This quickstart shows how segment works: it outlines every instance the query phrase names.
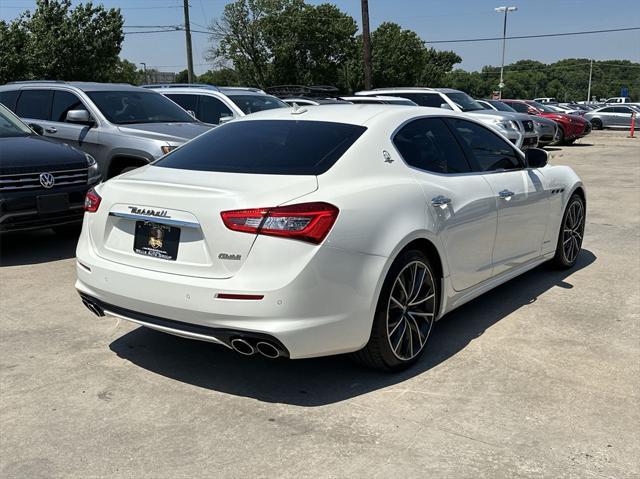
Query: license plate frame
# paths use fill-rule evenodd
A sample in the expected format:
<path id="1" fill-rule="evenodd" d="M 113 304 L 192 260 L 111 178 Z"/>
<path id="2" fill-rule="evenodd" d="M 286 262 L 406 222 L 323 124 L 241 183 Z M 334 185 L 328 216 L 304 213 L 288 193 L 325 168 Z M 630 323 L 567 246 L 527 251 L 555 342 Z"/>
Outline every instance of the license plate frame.
<path id="1" fill-rule="evenodd" d="M 135 228 L 133 250 L 136 254 L 169 261 L 176 261 L 179 248 L 181 229 L 177 227 L 151 221 L 142 220 L 135 223 Z"/>

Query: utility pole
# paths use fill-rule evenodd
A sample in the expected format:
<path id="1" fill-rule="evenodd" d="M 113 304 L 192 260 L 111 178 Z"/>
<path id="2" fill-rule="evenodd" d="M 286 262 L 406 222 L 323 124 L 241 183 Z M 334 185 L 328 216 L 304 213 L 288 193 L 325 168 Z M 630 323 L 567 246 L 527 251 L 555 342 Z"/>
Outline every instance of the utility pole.
<path id="1" fill-rule="evenodd" d="M 590 66 L 589 80 L 588 87 L 587 104 L 591 103 L 591 89 L 592 81 L 593 63 L 593 59 L 591 59 Z"/>
<path id="2" fill-rule="evenodd" d="M 146 84 L 148 83 L 147 76 L 147 67 L 145 62 L 144 62 L 139 63 L 143 66 L 144 76 L 144 83 Z"/>
<path id="3" fill-rule="evenodd" d="M 187 60 L 188 82 L 189 84 L 193 83 L 194 78 L 193 65 L 192 51 L 191 34 L 190 28 L 189 9 L 189 0 L 183 0 L 184 8 L 185 35 L 186 43 Z"/>
<path id="4" fill-rule="evenodd" d="M 518 11 L 516 6 L 505 7 L 507 6 L 502 6 L 494 9 L 497 13 L 504 13 L 503 35 L 502 50 L 502 58 L 500 74 L 499 93 L 499 99 L 502 99 L 502 91 L 505 85 L 504 82 L 504 75 L 503 77 L 505 55 L 506 41 L 507 17 L 509 12 Z"/>
<path id="5" fill-rule="evenodd" d="M 361 0 L 362 20 L 363 53 L 364 79 L 364 86 L 366 90 L 372 89 L 372 57 L 370 33 L 368 0 Z"/>

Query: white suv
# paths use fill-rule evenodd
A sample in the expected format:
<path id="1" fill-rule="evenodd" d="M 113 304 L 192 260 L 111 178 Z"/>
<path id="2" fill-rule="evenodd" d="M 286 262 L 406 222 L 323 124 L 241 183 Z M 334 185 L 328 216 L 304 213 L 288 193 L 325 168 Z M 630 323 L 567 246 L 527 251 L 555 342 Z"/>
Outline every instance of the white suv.
<path id="1" fill-rule="evenodd" d="M 260 89 L 244 87 L 220 87 L 204 84 L 166 84 L 162 85 L 145 85 L 144 88 L 152 89 L 164 95 L 192 114 L 196 118 L 205 123 L 217 125 L 242 116 L 260 111 L 290 106 L 273 96 L 268 95 Z"/>
<path id="2" fill-rule="evenodd" d="M 397 88 L 381 88 L 368 91 L 356 92 L 357 96 L 378 96 L 382 94 L 397 97 L 407 98 L 420 106 L 443 108 L 472 115 L 476 119 L 496 129 L 522 150 L 536 147 L 538 143 L 538 134 L 531 118 L 524 114 L 499 111 L 485 110 L 483 106 L 464 92 L 458 90 L 445 88 L 409 87 L 399 87 Z"/>

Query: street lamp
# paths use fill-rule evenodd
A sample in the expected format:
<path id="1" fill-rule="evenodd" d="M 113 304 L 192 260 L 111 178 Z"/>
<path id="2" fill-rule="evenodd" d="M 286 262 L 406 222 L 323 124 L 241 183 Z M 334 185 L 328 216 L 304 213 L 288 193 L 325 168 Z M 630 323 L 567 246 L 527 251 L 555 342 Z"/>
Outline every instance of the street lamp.
<path id="1" fill-rule="evenodd" d="M 141 62 L 139 63 L 143 66 L 144 76 L 144 82 L 145 84 L 148 83 L 147 78 L 147 71 L 146 64 L 145 62 Z"/>
<path id="2" fill-rule="evenodd" d="M 500 73 L 499 94 L 499 99 L 502 99 L 502 90 L 504 87 L 504 78 L 503 76 L 504 66 L 506 39 L 507 17 L 509 12 L 513 12 L 517 11 L 517 7 L 513 6 L 505 7 L 507 6 L 502 6 L 494 9 L 497 13 L 504 13 L 503 37 L 502 52 L 502 60 Z"/>

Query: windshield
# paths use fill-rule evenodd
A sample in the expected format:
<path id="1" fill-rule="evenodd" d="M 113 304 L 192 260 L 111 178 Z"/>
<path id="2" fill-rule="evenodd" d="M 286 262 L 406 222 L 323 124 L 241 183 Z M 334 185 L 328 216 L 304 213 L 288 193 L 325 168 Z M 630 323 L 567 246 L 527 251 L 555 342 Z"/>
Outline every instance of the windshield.
<path id="1" fill-rule="evenodd" d="M 229 95 L 229 98 L 247 115 L 256 112 L 284 107 L 289 108 L 289 105 L 275 97 L 269 95 L 256 94 L 252 95 Z"/>
<path id="2" fill-rule="evenodd" d="M 196 120 L 185 111 L 173 102 L 159 93 L 153 92 L 126 90 L 119 91 L 102 91 L 88 92 L 87 94 L 109 121 L 115 124 L 155 123 L 176 122 L 195 122 Z"/>
<path id="3" fill-rule="evenodd" d="M 486 109 L 475 100 L 467 94 L 462 92 L 455 93 L 446 93 L 446 96 L 452 101 L 464 112 L 483 110 Z"/>
<path id="4" fill-rule="evenodd" d="M 510 106 L 500 101 L 489 101 L 489 103 L 495 107 L 498 111 L 513 112 L 518 112 Z"/>
<path id="5" fill-rule="evenodd" d="M 29 128 L 3 105 L 0 103 L 0 138 L 29 136 L 35 134 Z"/>
<path id="6" fill-rule="evenodd" d="M 277 120 L 234 121 L 220 126 L 184 145 L 154 163 L 154 166 L 198 171 L 264 174 L 297 175 L 319 175 L 328 170 L 344 154 L 366 129 L 361 126 L 341 123 L 313 121 Z"/>
<path id="7" fill-rule="evenodd" d="M 535 108 L 547 113 L 557 113 L 557 111 L 547 106 L 537 102 L 533 101 L 530 102 L 526 102 Z"/>

